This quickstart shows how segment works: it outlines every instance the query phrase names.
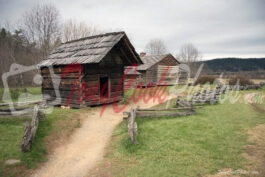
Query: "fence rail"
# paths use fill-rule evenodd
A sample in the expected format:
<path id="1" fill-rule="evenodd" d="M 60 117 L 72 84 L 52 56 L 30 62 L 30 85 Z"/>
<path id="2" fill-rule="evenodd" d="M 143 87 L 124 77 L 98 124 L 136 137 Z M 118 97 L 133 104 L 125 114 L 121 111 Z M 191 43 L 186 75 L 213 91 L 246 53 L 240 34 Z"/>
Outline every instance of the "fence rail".
<path id="1" fill-rule="evenodd" d="M 0 103 L 0 107 L 6 106 L 10 106 L 8 105 L 13 104 L 15 106 L 21 106 L 31 104 L 36 104 L 44 102 L 41 100 L 36 100 L 38 101 L 34 101 L 20 102 L 16 102 L 4 103 Z"/>
<path id="2" fill-rule="evenodd" d="M 32 117 L 32 113 L 34 109 L 33 106 L 35 104 L 39 104 L 44 102 L 42 101 L 30 101 L 26 102 L 22 102 L 4 103 L 0 103 L 0 117 L 16 118 L 17 117 L 30 118 Z"/>
<path id="3" fill-rule="evenodd" d="M 130 138 L 132 142 L 137 143 L 136 137 L 138 133 L 137 123 L 136 121 L 136 117 L 141 118 L 145 118 L 166 117 L 178 117 L 191 115 L 195 113 L 197 108 L 201 108 L 203 104 L 208 103 L 214 104 L 214 103 L 218 102 L 219 98 L 223 94 L 228 90 L 234 89 L 234 86 L 221 86 L 221 85 L 216 87 L 216 89 L 212 90 L 204 90 L 200 92 L 195 93 L 190 100 L 185 99 L 181 96 L 179 96 L 176 100 L 175 105 L 176 103 L 176 108 L 162 109 L 148 108 L 150 109 L 142 109 L 138 107 L 135 109 L 131 109 L 130 112 L 123 112 L 124 118 L 128 120 L 128 133 Z M 239 86 L 235 89 L 241 90 L 250 89 L 258 89 L 263 86 L 265 85 L 265 83 L 258 84 L 260 85 Z M 198 103 L 202 103 L 202 105 L 198 106 L 197 102 Z"/>
<path id="4" fill-rule="evenodd" d="M 31 118 L 31 124 L 27 121 L 25 122 L 24 127 L 24 132 L 20 147 L 22 152 L 25 152 L 30 151 L 33 142 L 38 129 L 40 119 L 42 119 L 45 117 L 43 111 L 46 108 L 38 105 L 43 102 L 41 101 L 27 101 L 29 102 L 24 102 L 4 103 L 0 103 L 0 117 L 11 119 L 9 118 Z M 12 103 L 12 107 L 8 107 L 11 105 Z"/>
<path id="5" fill-rule="evenodd" d="M 138 129 L 136 119 L 136 117 L 141 118 L 147 118 L 166 117 L 178 117 L 191 115 L 195 113 L 195 107 L 176 108 L 164 109 L 140 109 L 140 107 L 133 109 L 130 110 L 130 112 L 123 112 L 124 118 L 122 119 L 127 119 L 128 121 L 128 134 L 132 142 L 138 144 L 136 137 L 138 133 Z"/>

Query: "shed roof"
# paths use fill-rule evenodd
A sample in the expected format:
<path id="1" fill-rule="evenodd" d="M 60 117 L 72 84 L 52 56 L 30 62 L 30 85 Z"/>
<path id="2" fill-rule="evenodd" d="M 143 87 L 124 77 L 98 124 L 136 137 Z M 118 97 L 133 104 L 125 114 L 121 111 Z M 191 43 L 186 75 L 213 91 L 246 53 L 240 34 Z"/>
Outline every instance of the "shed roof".
<path id="1" fill-rule="evenodd" d="M 139 75 L 142 73 L 140 73 L 136 70 L 137 68 L 137 66 L 133 66 L 133 67 L 128 66 L 124 68 L 124 74 L 131 75 Z M 127 70 L 128 68 L 128 72 Z"/>
<path id="2" fill-rule="evenodd" d="M 144 64 L 141 65 L 137 67 L 137 70 L 146 70 L 153 66 L 155 64 L 159 62 L 165 58 L 170 55 L 175 59 L 171 54 L 166 54 L 162 55 L 153 55 L 145 56 L 141 57 L 141 61 L 142 60 Z M 177 60 L 176 61 L 179 63 Z"/>
<path id="3" fill-rule="evenodd" d="M 41 67 L 45 66 L 58 65 L 63 65 L 76 63 L 85 64 L 99 63 L 111 50 L 114 46 L 120 43 L 119 47 L 124 47 L 126 52 L 125 53 L 127 59 L 131 60 L 131 63 L 136 63 L 141 64 L 142 62 L 139 56 L 130 42 L 128 38 L 124 32 L 112 32 L 114 33 L 109 33 L 93 36 L 83 38 L 67 42 L 62 44 L 56 49 L 50 53 L 48 57 L 43 60 L 39 65 Z"/>

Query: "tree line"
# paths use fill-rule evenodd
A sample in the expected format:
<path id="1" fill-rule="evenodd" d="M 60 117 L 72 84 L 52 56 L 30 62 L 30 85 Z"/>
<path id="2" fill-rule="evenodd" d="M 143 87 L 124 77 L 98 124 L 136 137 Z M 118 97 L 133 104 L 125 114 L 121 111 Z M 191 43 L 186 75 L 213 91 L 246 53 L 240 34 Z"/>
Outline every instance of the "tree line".
<path id="1" fill-rule="evenodd" d="M 38 4 L 31 9 L 25 12 L 21 21 L 22 24 L 16 29 L 12 31 L 8 27 L 0 26 L 0 75 L 9 71 L 11 65 L 15 63 L 26 66 L 36 65 L 43 59 L 47 57 L 49 53 L 63 42 L 101 33 L 101 31 L 92 25 L 88 26 L 86 23 L 77 21 L 70 19 L 62 24 L 61 22 L 59 10 L 52 4 Z M 38 73 L 38 69 L 12 76 L 8 78 L 8 84 L 12 87 L 16 87 L 35 86 L 31 78 Z M 0 86 L 3 87 L 3 82 L 1 78 Z"/>
<path id="2" fill-rule="evenodd" d="M 61 18 L 59 10 L 53 4 L 38 4 L 31 9 L 25 12 L 21 21 L 22 25 L 12 31 L 6 27 L 0 25 L 0 74 L 8 72 L 11 64 L 15 63 L 26 66 L 37 65 L 42 59 L 47 57 L 49 53 L 62 43 L 80 38 L 103 33 L 104 31 L 93 25 L 88 25 L 84 22 L 80 22 L 70 19 L 63 23 L 61 23 Z M 194 62 L 200 60 L 200 54 L 197 48 L 191 44 L 184 44 L 176 56 L 179 61 L 189 64 L 191 67 Z M 38 72 L 37 68 L 36 70 L 22 73 L 18 76 L 13 76 L 9 78 L 8 82 L 10 86 L 18 86 L 22 87 L 29 86 L 33 86 L 32 77 Z M 148 55 L 156 55 L 165 54 L 168 52 L 165 43 L 160 39 L 152 39 L 146 44 L 145 51 Z M 1 79 L 0 86 L 4 86 Z"/>
<path id="3" fill-rule="evenodd" d="M 222 72 L 227 71 L 232 72 L 251 71 L 265 70 L 265 58 L 247 58 L 243 59 L 239 58 L 223 58 L 219 59 L 216 59 L 205 61 L 205 64 L 214 72 Z"/>

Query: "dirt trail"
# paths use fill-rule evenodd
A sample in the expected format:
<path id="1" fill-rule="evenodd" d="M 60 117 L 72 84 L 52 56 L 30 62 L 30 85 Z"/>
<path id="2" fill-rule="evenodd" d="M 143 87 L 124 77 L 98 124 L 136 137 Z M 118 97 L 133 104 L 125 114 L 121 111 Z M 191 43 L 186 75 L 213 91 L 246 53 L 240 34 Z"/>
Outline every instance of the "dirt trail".
<path id="1" fill-rule="evenodd" d="M 247 93 L 249 94 L 245 94 L 244 97 L 245 102 L 251 104 L 253 103 L 253 97 L 257 94 L 259 93 Z"/>
<path id="2" fill-rule="evenodd" d="M 249 139 L 250 141 L 256 143 L 252 145 L 247 145 L 245 151 L 242 155 L 246 158 L 247 161 L 245 163 L 246 169 L 240 169 L 236 170 L 230 169 L 229 168 L 220 170 L 217 174 L 213 175 L 209 175 L 206 177 L 238 177 L 243 176 L 260 177 L 264 177 L 265 175 L 265 170 L 264 166 L 265 162 L 265 124 L 260 124 L 255 127 L 249 130 L 248 131 Z M 257 93 L 249 93 L 244 95 L 244 97 L 245 103 L 249 104 L 253 106 L 255 103 L 253 98 Z"/>
<path id="3" fill-rule="evenodd" d="M 52 155 L 50 155 L 48 161 L 43 164 L 40 169 L 34 172 L 34 174 L 30 176 L 35 177 L 82 177 L 86 175 L 90 169 L 96 165 L 103 157 L 104 149 L 110 139 L 113 130 L 122 120 L 122 113 L 114 113 L 111 104 L 106 109 L 101 117 L 99 116 L 101 107 L 95 108 L 84 116 L 88 116 L 84 120 L 82 124 L 81 128 L 77 129 L 71 137 L 68 143 L 59 147 L 57 147 Z M 149 108 L 159 103 L 151 100 L 147 103 L 142 102 L 144 101 L 140 101 L 135 105 L 130 105 L 135 108 L 138 104 L 142 108 Z M 125 110 L 129 110 L 131 106 L 127 106 Z"/>

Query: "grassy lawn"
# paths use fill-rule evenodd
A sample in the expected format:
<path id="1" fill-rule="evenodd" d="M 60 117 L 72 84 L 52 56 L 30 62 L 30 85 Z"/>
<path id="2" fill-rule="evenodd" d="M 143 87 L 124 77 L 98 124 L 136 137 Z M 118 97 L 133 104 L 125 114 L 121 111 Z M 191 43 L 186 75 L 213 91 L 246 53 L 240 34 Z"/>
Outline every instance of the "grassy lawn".
<path id="1" fill-rule="evenodd" d="M 111 176 L 204 176 L 217 173 L 224 168 L 239 169 L 244 169 L 245 164 L 245 160 L 242 155 L 247 144 L 254 143 L 248 141 L 247 130 L 259 124 L 265 124 L 265 118 L 264 114 L 257 111 L 250 105 L 244 103 L 243 95 L 254 91 L 248 91 L 240 92 L 241 96 L 239 100 L 234 104 L 230 103 L 229 99 L 222 104 L 204 106 L 203 108 L 197 110 L 197 114 L 188 117 L 176 118 L 137 119 L 139 133 L 137 138 L 139 143 L 138 145 L 132 144 L 128 138 L 127 127 L 127 122 L 123 121 L 116 129 L 113 135 L 111 143 L 107 149 L 104 161 L 97 166 L 89 175 L 102 176 L 106 175 Z M 260 93 L 265 94 L 264 88 L 260 91 Z"/>
<path id="2" fill-rule="evenodd" d="M 78 115 L 84 111 L 86 111 L 90 108 L 87 108 L 82 110 L 72 109 L 66 109 L 54 108 L 53 114 L 47 114 L 45 120 L 40 122 L 38 130 L 32 148 L 30 152 L 24 153 L 20 152 L 20 145 L 24 131 L 24 121 L 21 121 L 21 117 L 14 121 L 14 118 L 0 118 L 0 131 L 1 135 L 6 135 L 0 137 L 0 176 L 16 177 L 27 176 L 27 169 L 33 168 L 37 167 L 38 163 L 46 160 L 45 156 L 51 147 L 52 148 L 54 144 L 55 146 L 58 139 L 67 139 L 72 133 L 75 128 L 79 128 L 81 123 Z M 21 163 L 16 165 L 6 165 L 5 161 L 9 159 L 16 159 L 21 160 Z M 48 139 L 44 138 L 49 135 Z"/>
<path id="3" fill-rule="evenodd" d="M 228 99 L 224 104 L 208 105 L 198 109 L 196 115 L 179 118 L 169 118 L 143 119 L 137 118 L 139 134 L 137 138 L 139 143 L 138 145 L 132 144 L 128 138 L 127 127 L 127 122 L 123 121 L 114 131 L 111 143 L 108 145 L 104 160 L 90 173 L 98 176 L 189 176 L 205 176 L 208 174 L 214 174 L 225 168 L 238 169 L 244 169 L 245 161 L 242 155 L 247 144 L 253 144 L 253 142 L 249 142 L 247 138 L 247 131 L 258 124 L 265 124 L 265 117 L 263 111 L 257 111 L 255 107 L 245 103 L 243 99 L 243 94 L 257 92 L 265 95 L 265 87 L 261 90 L 240 91 L 241 98 L 235 104 L 231 104 Z M 58 139 L 67 141 L 67 139 L 72 133 L 74 129 L 80 127 L 82 120 L 79 119 L 79 114 L 89 110 L 89 108 L 79 110 L 75 109 L 66 109 L 54 108 L 53 113 L 46 115 L 46 119 L 40 123 L 36 138 L 31 151 L 27 153 L 20 152 L 20 144 L 23 134 L 24 128 L 22 119 L 13 120 L 0 118 L 0 132 L 2 136 L 0 138 L 0 176 L 18 177 L 23 176 L 28 176 L 28 168 L 35 168 L 41 162 L 46 160 L 46 155 L 52 148 L 57 146 Z M 9 159 L 20 159 L 21 163 L 14 165 L 6 165 L 4 162 Z M 37 95 L 41 93 L 40 88 L 28 88 L 28 94 Z M 185 94 L 196 91 L 197 87 L 189 87 L 182 93 Z M 128 99 L 133 94 L 134 90 L 130 89 L 125 96 Z M 151 89 L 144 89 L 143 92 L 149 93 Z M 265 100 L 260 106 L 265 108 Z M 181 89 L 183 86 L 177 86 L 176 90 Z M 171 87 L 165 88 L 169 92 Z M 165 104 L 158 107 L 166 107 Z M 136 94 L 141 92 L 137 89 Z M 175 102 L 171 102 L 171 107 Z"/>

